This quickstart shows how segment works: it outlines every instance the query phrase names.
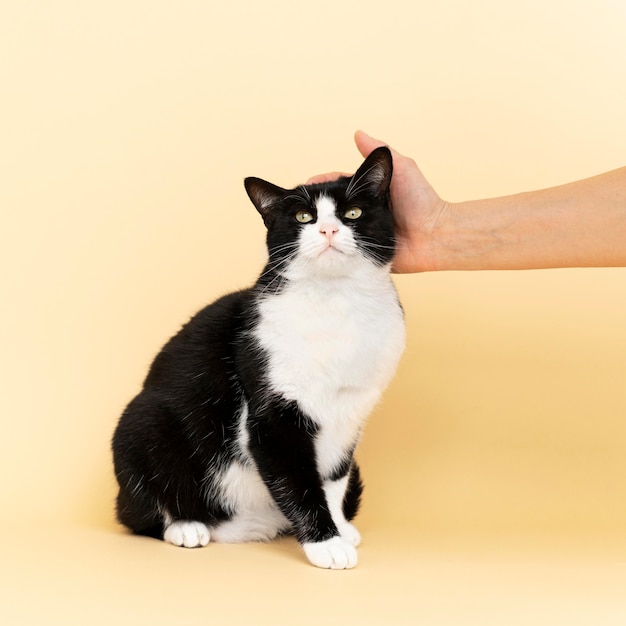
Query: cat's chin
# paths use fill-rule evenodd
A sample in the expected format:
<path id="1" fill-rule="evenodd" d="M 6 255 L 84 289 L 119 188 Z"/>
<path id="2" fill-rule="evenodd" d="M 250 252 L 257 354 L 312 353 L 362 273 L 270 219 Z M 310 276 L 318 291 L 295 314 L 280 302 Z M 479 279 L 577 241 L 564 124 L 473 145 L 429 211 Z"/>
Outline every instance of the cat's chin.
<path id="1" fill-rule="evenodd" d="M 321 272 L 328 275 L 339 275 L 344 276 L 350 274 L 352 269 L 351 255 L 336 248 L 330 247 L 322 251 L 314 260 L 314 264 L 317 272 Z"/>

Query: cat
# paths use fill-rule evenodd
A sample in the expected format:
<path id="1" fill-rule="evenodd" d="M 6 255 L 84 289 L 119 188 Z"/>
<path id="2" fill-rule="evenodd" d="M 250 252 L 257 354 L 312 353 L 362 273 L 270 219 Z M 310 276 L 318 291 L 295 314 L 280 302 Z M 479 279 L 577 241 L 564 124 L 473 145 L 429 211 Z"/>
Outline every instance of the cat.
<path id="1" fill-rule="evenodd" d="M 345 569 L 356 566 L 360 534 L 351 522 L 361 502 L 362 484 L 354 453 L 367 416 L 394 374 L 405 344 L 404 314 L 389 272 L 395 247 L 393 218 L 388 204 L 393 158 L 385 146 L 373 151 L 353 176 L 287 190 L 257 178 L 245 178 L 245 189 L 267 227 L 268 263 L 252 288 L 225 295 L 196 314 L 163 348 L 150 367 L 141 392 L 129 403 L 118 423 L 112 441 L 115 474 L 119 485 L 116 510 L 118 520 L 136 534 L 157 537 L 178 546 L 193 548 L 216 542 L 266 541 L 287 533 L 295 534 L 311 564 L 322 568 Z"/>

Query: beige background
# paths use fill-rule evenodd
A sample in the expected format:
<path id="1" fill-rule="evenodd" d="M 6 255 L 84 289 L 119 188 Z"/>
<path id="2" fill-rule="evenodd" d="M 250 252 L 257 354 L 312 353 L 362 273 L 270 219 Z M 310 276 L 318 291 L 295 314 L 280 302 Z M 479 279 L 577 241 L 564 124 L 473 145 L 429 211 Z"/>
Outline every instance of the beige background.
<path id="1" fill-rule="evenodd" d="M 620 0 L 441 1 L 195 2 L 41 0 L 0 4 L 0 134 L 2 429 L 0 456 L 2 537 L 0 618 L 5 623 L 281 623 L 504 624 L 623 624 L 626 616 L 626 269 L 430 274 L 397 277 L 410 339 L 398 375 L 371 419 L 359 454 L 368 487 L 359 523 L 364 539 L 359 567 L 351 572 L 325 572 L 309 567 L 291 540 L 265 546 L 215 546 L 188 552 L 124 534 L 112 520 L 114 489 L 108 441 L 122 408 L 138 389 L 153 355 L 190 315 L 220 294 L 250 284 L 264 263 L 263 225 L 243 191 L 242 178 L 254 174 L 288 187 L 326 170 L 354 170 L 361 161 L 350 136 L 361 127 L 414 158 L 444 198 L 458 200 L 551 186 L 625 165 L 626 157 L 626 5 Z"/>

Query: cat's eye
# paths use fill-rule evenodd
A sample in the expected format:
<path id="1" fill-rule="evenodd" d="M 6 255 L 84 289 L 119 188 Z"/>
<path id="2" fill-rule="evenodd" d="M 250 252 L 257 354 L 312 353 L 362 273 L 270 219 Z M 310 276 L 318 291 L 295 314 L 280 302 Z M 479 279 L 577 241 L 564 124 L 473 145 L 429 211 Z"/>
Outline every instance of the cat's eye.
<path id="1" fill-rule="evenodd" d="M 343 214 L 346 219 L 355 220 L 362 216 L 362 210 L 357 207 L 353 207 L 349 209 Z"/>
<path id="2" fill-rule="evenodd" d="M 304 224 L 304 223 L 308 223 L 312 221 L 313 220 L 313 216 L 311 212 L 305 210 L 301 210 L 297 212 L 295 216 L 297 221 Z"/>

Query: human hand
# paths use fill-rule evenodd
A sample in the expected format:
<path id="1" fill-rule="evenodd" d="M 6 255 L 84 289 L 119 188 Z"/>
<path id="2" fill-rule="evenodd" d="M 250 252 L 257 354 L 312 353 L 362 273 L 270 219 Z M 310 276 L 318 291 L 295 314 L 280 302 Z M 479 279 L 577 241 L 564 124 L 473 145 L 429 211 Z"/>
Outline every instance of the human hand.
<path id="1" fill-rule="evenodd" d="M 390 148 L 393 156 L 393 174 L 390 189 L 390 202 L 395 224 L 396 242 L 396 253 L 391 267 L 395 273 L 407 273 L 425 271 L 436 269 L 433 241 L 437 229 L 443 226 L 450 204 L 442 200 L 425 178 L 413 160 Z M 369 136 L 361 130 L 355 133 L 355 142 L 363 157 L 367 157 L 374 149 L 387 144 Z M 309 184 L 327 182 L 349 174 L 332 172 L 313 177 L 306 182 Z"/>

